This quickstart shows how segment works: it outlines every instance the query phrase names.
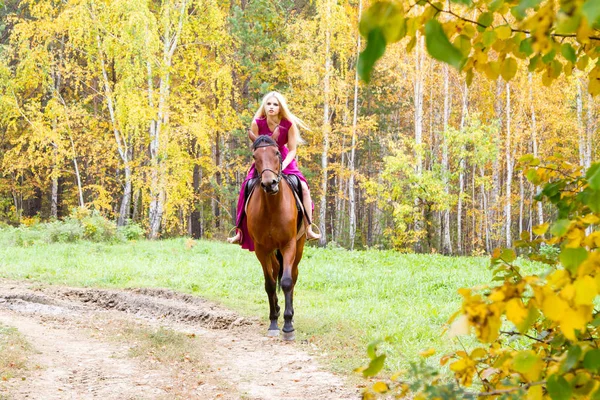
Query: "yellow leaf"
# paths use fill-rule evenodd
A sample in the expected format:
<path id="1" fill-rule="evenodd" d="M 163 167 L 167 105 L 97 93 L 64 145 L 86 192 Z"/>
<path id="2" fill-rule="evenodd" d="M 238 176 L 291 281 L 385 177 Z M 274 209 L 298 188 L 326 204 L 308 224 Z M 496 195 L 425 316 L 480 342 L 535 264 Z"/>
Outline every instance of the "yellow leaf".
<path id="1" fill-rule="evenodd" d="M 505 299 L 505 295 L 503 291 L 499 290 L 496 290 L 488 296 L 489 300 L 493 302 L 499 302 L 504 300 Z"/>
<path id="2" fill-rule="evenodd" d="M 588 85 L 588 92 L 593 96 L 600 94 L 600 79 L 596 78 L 594 79 L 590 79 Z"/>
<path id="3" fill-rule="evenodd" d="M 594 298 L 598 295 L 598 290 L 595 279 L 590 276 L 584 276 L 584 277 L 577 279 L 574 284 L 575 292 L 575 305 L 592 305 Z"/>
<path id="4" fill-rule="evenodd" d="M 539 385 L 535 386 L 531 386 L 528 390 L 527 392 L 527 396 L 526 400 L 542 400 L 543 398 L 543 387 Z"/>
<path id="5" fill-rule="evenodd" d="M 524 306 L 520 298 L 514 298 L 507 302 L 506 307 L 506 315 L 508 319 L 516 325 L 520 325 L 522 321 L 526 318 L 528 314 L 528 310 Z"/>
<path id="6" fill-rule="evenodd" d="M 505 40 L 511 37 L 512 33 L 512 28 L 508 25 L 503 25 L 496 28 L 495 29 L 496 34 L 498 38 L 498 39 Z"/>
<path id="7" fill-rule="evenodd" d="M 569 283 L 570 284 L 565 285 L 563 289 L 562 289 L 560 293 L 560 297 L 568 302 L 572 301 L 575 296 L 575 287 L 574 285 Z"/>
<path id="8" fill-rule="evenodd" d="M 485 349 L 481 348 L 475 348 L 471 353 L 470 358 L 474 360 L 478 360 L 483 358 L 487 356 L 489 354 L 488 353 Z"/>
<path id="9" fill-rule="evenodd" d="M 379 381 L 372 386 L 373 391 L 374 391 L 378 393 L 384 393 L 388 391 L 389 389 L 386 383 Z"/>
<path id="10" fill-rule="evenodd" d="M 549 227 L 549 223 L 543 223 L 545 224 L 538 225 L 532 228 L 533 233 L 539 236 L 544 235 L 547 231 Z"/>
<path id="11" fill-rule="evenodd" d="M 426 358 L 431 356 L 435 354 L 436 350 L 434 348 L 430 348 L 424 351 L 419 353 L 420 356 Z"/>
<path id="12" fill-rule="evenodd" d="M 586 44 L 590 42 L 590 38 L 594 33 L 593 29 L 591 29 L 588 23 L 587 19 L 582 19 L 582 20 L 577 31 L 577 35 L 576 36 L 578 41 L 583 44 Z"/>
<path id="13" fill-rule="evenodd" d="M 557 270 L 548 276 L 548 282 L 555 288 L 561 288 L 567 284 L 570 280 L 570 276 L 567 270 L 561 269 L 562 270 Z"/>
<path id="14" fill-rule="evenodd" d="M 575 330 L 583 330 L 587 322 L 586 313 L 582 308 L 578 309 L 579 310 L 568 309 L 568 311 L 564 313 L 560 322 L 560 326 L 561 330 L 566 338 L 570 340 L 576 340 Z"/>
<path id="15" fill-rule="evenodd" d="M 566 76 L 571 76 L 573 71 L 574 65 L 573 63 L 569 61 L 569 63 L 568 61 L 564 67 L 564 72 Z"/>
<path id="16" fill-rule="evenodd" d="M 550 319 L 554 321 L 561 320 L 569 308 L 567 302 L 558 297 L 553 293 L 549 293 L 551 294 L 546 294 L 542 304 L 542 312 Z"/>
<path id="17" fill-rule="evenodd" d="M 496 80 L 498 77 L 500 73 L 500 65 L 498 61 L 492 61 L 485 65 L 484 70 L 485 73 L 489 80 Z"/>
<path id="18" fill-rule="evenodd" d="M 580 217 L 580 221 L 586 224 L 595 224 L 599 222 L 600 220 L 600 218 L 594 214 L 587 214 L 587 215 L 581 218 Z"/>
<path id="19" fill-rule="evenodd" d="M 517 73 L 517 69 L 518 67 L 517 62 L 518 61 L 511 57 L 507 57 L 502 63 L 502 68 L 500 72 L 505 81 L 509 81 L 513 78 L 514 78 Z"/>
<path id="20" fill-rule="evenodd" d="M 576 65 L 578 69 L 582 71 L 586 69 L 587 66 L 589 61 L 589 58 L 586 54 L 586 56 L 580 57 L 577 62 Z"/>

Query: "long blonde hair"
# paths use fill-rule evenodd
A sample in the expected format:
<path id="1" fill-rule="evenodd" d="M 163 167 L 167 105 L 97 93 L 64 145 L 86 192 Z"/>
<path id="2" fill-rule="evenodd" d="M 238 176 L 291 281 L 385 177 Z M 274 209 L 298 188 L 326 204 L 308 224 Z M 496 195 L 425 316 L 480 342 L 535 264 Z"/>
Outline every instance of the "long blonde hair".
<path id="1" fill-rule="evenodd" d="M 266 94 L 263 98 L 260 106 L 255 114 L 254 119 L 262 118 L 266 118 L 265 107 L 268 99 L 274 96 L 279 103 L 280 109 L 280 115 L 282 119 L 284 118 L 296 125 L 296 142 L 299 144 L 304 143 L 304 141 L 301 137 L 299 128 L 301 127 L 309 131 L 311 131 L 307 124 L 303 122 L 300 118 L 296 117 L 289 109 L 286 101 L 284 96 L 280 93 L 276 91 L 273 91 Z"/>

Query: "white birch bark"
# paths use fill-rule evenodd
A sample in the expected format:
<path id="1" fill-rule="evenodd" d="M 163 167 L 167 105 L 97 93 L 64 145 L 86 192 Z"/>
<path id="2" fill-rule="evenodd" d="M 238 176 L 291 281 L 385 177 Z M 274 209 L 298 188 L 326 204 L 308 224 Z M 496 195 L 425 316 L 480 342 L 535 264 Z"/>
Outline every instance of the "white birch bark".
<path id="1" fill-rule="evenodd" d="M 449 171 L 448 148 L 446 133 L 448 129 L 450 112 L 449 75 L 448 64 L 444 63 L 443 65 L 444 83 L 444 98 L 443 125 L 444 133 L 442 136 L 442 170 L 444 189 L 445 194 L 449 196 Z M 450 234 L 450 207 L 443 211 L 442 238 L 442 254 L 452 254 L 452 246 Z"/>
<path id="2" fill-rule="evenodd" d="M 511 112 L 510 91 L 510 87 L 509 83 L 506 83 L 506 150 L 505 154 L 506 158 L 506 193 L 505 216 L 505 232 L 506 246 L 511 248 L 512 244 L 511 228 L 512 222 L 512 206 L 511 191 L 513 175 L 512 149 L 511 126 Z"/>
<path id="3" fill-rule="evenodd" d="M 423 119 L 424 73 L 423 69 L 424 59 L 424 36 L 417 34 L 417 42 L 415 50 L 415 74 L 414 93 L 415 111 L 414 126 L 416 159 L 415 168 L 417 176 L 421 176 L 422 172 L 422 160 L 421 151 L 423 126 Z M 416 211 L 415 216 L 415 232 L 419 233 L 423 229 L 422 212 L 419 208 L 418 198 L 415 197 L 414 203 Z M 415 250 L 418 252 L 422 251 L 422 245 L 420 241 L 415 244 Z"/>
<path id="4" fill-rule="evenodd" d="M 518 223 L 519 229 L 519 237 L 523 231 L 524 208 L 525 187 L 523 174 L 519 174 L 519 194 L 520 192 L 519 201 L 519 219 Z"/>
<path id="5" fill-rule="evenodd" d="M 500 171 L 500 155 L 499 152 L 492 162 L 492 177 L 491 198 L 489 201 L 491 209 L 485 209 L 489 211 L 485 214 L 489 214 L 487 220 L 489 224 L 487 228 L 491 233 L 492 237 L 489 241 L 493 242 L 493 246 L 496 246 L 500 235 L 497 233 L 496 226 L 498 226 L 496 223 L 500 216 L 500 190 L 501 186 Z M 502 104 L 502 97 L 501 97 L 503 88 L 501 79 L 499 78 L 496 82 L 496 96 L 494 108 L 495 108 L 495 115 L 498 120 L 498 129 L 495 137 L 494 138 L 494 144 L 500 148 L 501 141 L 500 136 L 503 127 Z"/>
<path id="6" fill-rule="evenodd" d="M 118 126 L 112 91 L 108 77 L 100 33 L 96 35 L 98 51 L 98 57 L 100 62 L 102 74 L 104 90 L 104 96 L 106 100 L 115 139 L 117 146 L 117 150 L 122 161 L 125 174 L 124 191 L 119 210 L 119 216 L 117 222 L 117 226 L 124 226 L 127 218 L 131 200 L 131 171 L 128 145 L 127 141 L 123 139 L 123 135 Z"/>
<path id="7" fill-rule="evenodd" d="M 457 237 L 457 253 L 463 254 L 463 244 L 462 240 L 463 236 L 462 227 L 462 219 L 463 199 L 464 187 L 465 161 L 461 150 L 461 158 L 459 164 L 459 190 L 457 202 L 457 227 L 456 231 Z M 468 111 L 468 87 L 466 82 L 463 87 L 462 110 L 461 115 L 460 130 L 463 131 Z"/>
<path id="8" fill-rule="evenodd" d="M 586 133 L 584 143 L 584 162 L 583 164 L 586 170 L 591 166 L 592 158 L 593 147 L 592 146 L 593 134 L 596 130 L 596 123 L 594 105 L 594 99 L 592 95 L 588 93 L 587 106 L 587 116 Z"/>
<path id="9" fill-rule="evenodd" d="M 320 245 L 323 246 L 327 243 L 326 220 L 327 215 L 326 211 L 327 203 L 328 173 L 328 159 L 330 124 L 330 83 L 331 65 L 330 42 L 331 41 L 330 20 L 331 9 L 330 0 L 326 0 L 325 20 L 324 22 L 325 28 L 325 73 L 323 81 L 324 98 L 323 117 L 323 145 L 321 157 L 322 179 L 320 210 L 319 210 L 321 238 L 319 240 Z"/>
<path id="10" fill-rule="evenodd" d="M 149 214 L 150 238 L 155 239 L 159 237 L 164 210 L 166 194 L 165 190 L 166 180 L 165 164 L 163 160 L 167 138 L 161 138 L 164 128 L 168 122 L 168 103 L 170 91 L 170 72 L 172 65 L 173 55 L 178 45 L 186 13 L 187 0 L 183 0 L 179 5 L 179 14 L 175 31 L 171 34 L 171 19 L 170 14 L 171 10 L 170 3 L 164 6 L 167 14 L 164 18 L 165 24 L 164 28 L 161 73 L 159 80 L 158 99 L 158 106 L 154 120 L 150 124 L 150 142 L 151 176 Z M 152 96 L 152 84 L 149 85 L 149 96 Z M 147 80 L 152 83 L 151 75 Z M 147 69 L 152 72 L 151 66 Z"/>
<path id="11" fill-rule="evenodd" d="M 356 231 L 356 211 L 354 183 L 355 179 L 355 161 L 356 147 L 357 129 L 358 107 L 358 90 L 359 82 L 358 69 L 356 69 L 354 87 L 353 109 L 352 132 L 351 147 L 350 156 L 348 161 L 350 174 L 348 182 L 349 210 L 349 241 L 350 249 L 353 250 L 354 246 Z M 361 47 L 361 37 L 360 33 L 357 33 L 356 60 L 358 61 L 358 58 Z M 362 11 L 362 0 L 359 0 L 358 9 L 358 20 L 360 20 Z"/>
<path id="12" fill-rule="evenodd" d="M 583 167 L 584 166 L 585 148 L 585 129 L 583 121 L 583 104 L 582 85 L 580 79 L 576 77 L 576 84 L 577 88 L 576 97 L 577 122 L 578 142 L 579 165 Z"/>
<path id="13" fill-rule="evenodd" d="M 533 153 L 534 157 L 538 158 L 538 151 L 537 128 L 537 122 L 535 109 L 534 105 L 533 90 L 532 77 L 532 73 L 529 73 L 528 78 L 529 82 L 530 102 L 530 107 L 532 126 L 532 143 Z M 541 202 L 537 202 L 537 209 L 538 223 L 543 224 L 544 222 L 543 207 Z M 533 189 L 537 192 L 538 188 L 537 186 Z M 532 223 L 529 225 L 533 225 L 533 221 Z"/>

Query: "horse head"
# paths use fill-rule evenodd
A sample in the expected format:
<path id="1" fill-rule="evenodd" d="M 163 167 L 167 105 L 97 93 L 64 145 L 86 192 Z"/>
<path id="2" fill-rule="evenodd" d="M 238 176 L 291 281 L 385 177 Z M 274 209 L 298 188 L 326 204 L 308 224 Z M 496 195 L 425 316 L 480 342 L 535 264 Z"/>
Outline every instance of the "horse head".
<path id="1" fill-rule="evenodd" d="M 279 192 L 279 183 L 282 178 L 282 158 L 276 142 L 270 137 L 266 135 L 260 135 L 255 141 L 253 145 L 253 157 L 255 164 L 256 171 L 258 172 L 261 182 L 261 186 L 265 193 L 274 195 Z"/>

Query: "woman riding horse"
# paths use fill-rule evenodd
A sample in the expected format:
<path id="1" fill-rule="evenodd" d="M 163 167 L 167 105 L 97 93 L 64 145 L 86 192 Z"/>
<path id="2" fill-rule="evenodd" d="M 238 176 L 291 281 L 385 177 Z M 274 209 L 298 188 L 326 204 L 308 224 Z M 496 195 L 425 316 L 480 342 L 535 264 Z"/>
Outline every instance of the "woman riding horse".
<path id="1" fill-rule="evenodd" d="M 298 168 L 295 158 L 297 145 L 303 143 L 298 126 L 308 129 L 307 125 L 298 118 L 290 111 L 284 98 L 280 93 L 273 91 L 264 96 L 261 104 L 254 117 L 248 136 L 253 142 L 261 135 L 266 135 L 275 140 L 282 158 L 282 173 L 288 175 L 296 175 L 300 180 L 303 193 L 303 205 L 308 218 L 306 235 L 308 240 L 319 239 L 320 235 L 314 232 L 311 227 L 313 206 L 308 185 L 306 179 Z M 243 248 L 254 252 L 254 244 L 248 233 L 247 222 L 244 216 L 244 189 L 248 180 L 256 176 L 256 170 L 253 162 L 241 188 L 237 206 L 236 235 L 227 239 L 229 243 L 240 243 Z"/>

